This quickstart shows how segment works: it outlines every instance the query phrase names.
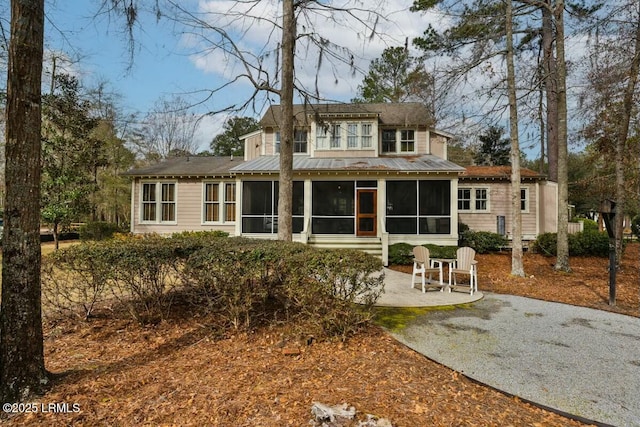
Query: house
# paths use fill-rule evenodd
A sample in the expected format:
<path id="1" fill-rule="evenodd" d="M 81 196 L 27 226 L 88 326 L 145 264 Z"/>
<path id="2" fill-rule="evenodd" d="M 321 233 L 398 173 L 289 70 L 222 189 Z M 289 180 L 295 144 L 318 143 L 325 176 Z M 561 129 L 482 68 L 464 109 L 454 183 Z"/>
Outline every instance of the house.
<path id="1" fill-rule="evenodd" d="M 481 179 L 478 173 L 465 175 L 465 168 L 447 160 L 447 143 L 453 136 L 430 127 L 431 117 L 426 107 L 418 103 L 395 104 L 344 104 L 296 105 L 294 109 L 295 127 L 293 169 L 293 240 L 321 247 L 347 247 L 363 249 L 380 256 L 387 263 L 389 246 L 394 243 L 456 245 L 458 240 L 458 221 L 486 226 L 490 217 L 509 214 L 496 208 L 505 206 L 500 199 L 509 196 L 501 190 L 493 190 L 494 185 L 503 184 L 496 178 Z M 224 230 L 231 234 L 257 238 L 277 238 L 277 216 L 281 109 L 276 105 L 269 108 L 260 121 L 261 129 L 244 137 L 244 158 L 198 157 L 173 158 L 158 164 L 128 172 L 133 177 L 131 232 L 168 234 L 185 230 Z M 542 177 L 537 176 L 524 184 L 527 208 L 547 196 Z M 541 220 L 536 206 L 533 222 L 544 229 L 548 219 Z"/>
<path id="2" fill-rule="evenodd" d="M 511 191 L 511 166 L 467 166 L 464 173 L 460 176 L 458 186 L 458 221 L 467 225 L 471 230 L 496 232 L 511 238 L 511 220 L 512 214 Z M 546 180 L 545 176 L 529 169 L 521 168 L 520 202 L 522 225 L 522 237 L 524 241 L 534 240 L 539 234 L 557 231 L 557 184 Z"/>

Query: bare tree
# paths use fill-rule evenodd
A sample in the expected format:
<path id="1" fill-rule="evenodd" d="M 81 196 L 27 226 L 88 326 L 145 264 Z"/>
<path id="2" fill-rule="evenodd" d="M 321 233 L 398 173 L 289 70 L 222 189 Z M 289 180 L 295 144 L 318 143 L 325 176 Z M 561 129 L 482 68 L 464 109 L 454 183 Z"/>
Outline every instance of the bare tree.
<path id="1" fill-rule="evenodd" d="M 164 159 L 172 155 L 193 154 L 197 151 L 197 142 L 193 139 L 199 125 L 198 117 L 194 114 L 189 112 L 189 103 L 180 96 L 174 96 L 169 98 L 163 97 L 156 102 L 153 110 L 148 113 L 136 133 L 134 141 L 139 154 L 150 160 Z"/>
<path id="2" fill-rule="evenodd" d="M 40 273 L 41 258 L 40 239 L 40 164 L 41 142 L 41 80 L 43 53 L 44 15 L 44 0 L 13 0 L 11 4 L 11 31 L 7 85 L 6 159 L 6 201 L 5 205 L 2 266 L 2 299 L 0 311 L 0 395 L 2 402 L 17 402 L 41 391 L 48 381 L 44 365 Z"/>
<path id="3" fill-rule="evenodd" d="M 166 5 L 172 7 L 169 13 L 158 12 L 160 16 L 175 20 L 176 24 L 191 36 L 201 39 L 203 51 L 208 54 L 219 55 L 218 60 L 234 71 L 230 73 L 228 82 L 207 92 L 212 97 L 221 94 L 236 82 L 248 83 L 254 92 L 242 101 L 211 112 L 243 112 L 250 107 L 259 113 L 267 103 L 271 103 L 271 96 L 278 97 L 282 113 L 282 121 L 279 125 L 281 135 L 278 214 L 278 239 L 291 240 L 292 221 L 291 210 L 293 155 L 293 103 L 296 92 L 302 102 L 325 100 L 321 94 L 318 76 L 324 67 L 329 68 L 329 74 L 339 78 L 338 66 L 354 67 L 355 56 L 350 50 L 318 32 L 314 16 L 343 26 L 352 32 L 357 31 L 365 42 L 376 36 L 382 36 L 378 29 L 378 23 L 386 18 L 382 14 L 384 2 L 379 1 L 364 8 L 362 1 L 352 0 L 337 6 L 330 2 L 284 0 L 279 13 L 275 13 L 278 2 L 252 0 L 231 2 L 222 9 L 209 8 L 205 11 L 188 10 L 181 2 L 167 0 L 159 9 Z M 306 57 L 305 64 L 313 53 L 317 53 L 315 87 L 309 88 L 299 76 L 303 74 L 302 61 L 296 62 L 296 58 Z M 135 18 L 127 24 L 130 29 L 135 22 L 136 10 L 135 2 L 123 3 L 117 0 L 111 0 L 111 5 L 116 5 L 125 15 Z M 249 48 L 245 39 L 262 28 L 266 35 L 258 49 Z"/>

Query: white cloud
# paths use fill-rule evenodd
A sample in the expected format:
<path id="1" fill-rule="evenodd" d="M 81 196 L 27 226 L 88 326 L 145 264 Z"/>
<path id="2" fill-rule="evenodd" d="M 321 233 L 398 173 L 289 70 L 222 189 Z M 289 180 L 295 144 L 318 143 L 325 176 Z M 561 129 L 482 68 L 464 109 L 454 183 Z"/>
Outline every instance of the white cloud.
<path id="1" fill-rule="evenodd" d="M 315 4 L 314 9 L 298 16 L 298 34 L 312 32 L 327 41 L 339 52 L 339 57 L 353 63 L 345 63 L 325 51 L 320 68 L 318 68 L 319 48 L 304 42 L 305 38 L 300 38 L 297 47 L 296 81 L 312 92 L 317 78 L 321 98 L 347 100 L 353 97 L 371 60 L 378 58 L 386 47 L 402 45 L 421 34 L 429 23 L 435 24 L 442 19 L 435 13 L 422 14 L 409 12 L 413 0 L 375 1 L 344 0 L 331 3 L 349 13 L 330 13 Z M 254 2 L 217 1 L 201 1 L 199 13 L 212 27 L 222 28 L 233 37 L 242 51 L 255 58 L 261 57 L 272 80 L 276 75 L 275 50 L 280 40 L 280 30 L 273 24 L 280 22 L 280 2 L 273 0 Z M 228 82 L 245 71 L 236 60 L 223 53 L 221 49 L 211 50 L 211 39 L 217 38 L 209 31 L 209 41 L 190 36 L 183 41 L 183 46 L 200 50 L 190 57 L 194 66 L 206 73 L 211 73 Z M 370 38 L 374 27 L 377 35 Z"/>

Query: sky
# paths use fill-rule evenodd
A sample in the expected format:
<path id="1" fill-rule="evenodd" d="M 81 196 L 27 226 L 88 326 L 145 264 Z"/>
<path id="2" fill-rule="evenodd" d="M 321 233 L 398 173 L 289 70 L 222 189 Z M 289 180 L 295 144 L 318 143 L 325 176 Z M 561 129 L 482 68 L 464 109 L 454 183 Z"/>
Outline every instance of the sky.
<path id="1" fill-rule="evenodd" d="M 154 103 L 162 96 L 180 95 L 194 105 L 193 112 L 204 116 L 197 137 L 201 149 L 206 149 L 214 136 L 220 133 L 225 114 L 208 117 L 207 113 L 244 103 L 253 90 L 245 79 L 211 95 L 210 90 L 228 85 L 244 68 L 219 49 L 211 51 L 213 33 L 207 33 L 207 41 L 198 29 L 181 25 L 165 17 L 157 21 L 152 13 L 142 11 L 134 31 L 135 44 L 131 63 L 128 37 L 123 27 L 124 18 L 99 12 L 99 0 L 49 0 L 46 4 L 46 40 L 45 45 L 46 69 L 51 70 L 51 58 L 56 56 L 56 67 L 78 76 L 85 86 L 93 86 L 100 82 L 106 82 L 106 90 L 118 93 L 118 105 L 126 112 L 139 112 L 139 116 L 153 109 Z M 371 30 L 359 25 L 354 19 L 335 20 L 323 13 L 308 14 L 300 19 L 300 33 L 312 28 L 329 42 L 348 50 L 354 65 L 348 66 L 334 61 L 326 54 L 318 68 L 318 50 L 300 43 L 298 47 L 299 61 L 295 64 L 298 83 L 309 88 L 319 87 L 321 96 L 327 99 L 347 102 L 354 97 L 371 60 L 380 56 L 385 47 L 401 45 L 419 35 L 436 16 L 409 12 L 412 0 L 367 1 L 345 0 L 339 3 L 353 6 L 349 12 L 370 22 L 384 37 L 370 37 Z M 232 1 L 186 0 L 179 3 L 198 18 L 218 27 L 231 34 L 243 51 L 251 53 L 250 62 L 256 64 L 258 56 L 274 49 L 281 36 L 274 32 L 270 20 L 276 19 L 280 8 L 278 0 L 261 0 L 253 10 L 241 10 L 242 3 Z M 245 110 L 244 115 L 259 116 L 266 106 L 266 99 L 263 95 L 258 103 Z M 373 9 L 390 19 L 375 22 L 369 13 L 357 10 L 358 6 Z M 271 66 L 276 56 L 272 54 L 264 58 L 265 66 L 275 74 Z M 242 19 L 242 15 L 262 17 L 258 20 Z M 46 73 L 43 84 L 48 85 Z"/>

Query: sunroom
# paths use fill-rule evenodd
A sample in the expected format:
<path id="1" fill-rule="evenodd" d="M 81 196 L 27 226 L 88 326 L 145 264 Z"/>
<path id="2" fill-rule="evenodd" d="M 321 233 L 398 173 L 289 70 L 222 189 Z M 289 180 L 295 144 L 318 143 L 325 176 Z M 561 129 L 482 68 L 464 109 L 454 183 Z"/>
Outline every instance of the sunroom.
<path id="1" fill-rule="evenodd" d="M 321 159 L 305 157 L 294 157 L 294 173 L 292 215 L 294 239 L 316 246 L 366 248 L 371 252 L 380 254 L 385 262 L 389 243 L 402 242 L 419 244 L 428 242 L 447 245 L 457 244 L 457 178 L 463 168 L 448 161 L 434 156 L 426 155 L 412 158 L 361 158 Z M 278 179 L 279 156 L 266 156 L 239 165 L 231 170 L 238 177 L 240 206 L 239 219 L 235 234 L 254 237 L 275 238 L 277 234 Z"/>

